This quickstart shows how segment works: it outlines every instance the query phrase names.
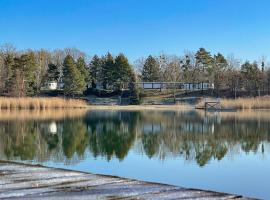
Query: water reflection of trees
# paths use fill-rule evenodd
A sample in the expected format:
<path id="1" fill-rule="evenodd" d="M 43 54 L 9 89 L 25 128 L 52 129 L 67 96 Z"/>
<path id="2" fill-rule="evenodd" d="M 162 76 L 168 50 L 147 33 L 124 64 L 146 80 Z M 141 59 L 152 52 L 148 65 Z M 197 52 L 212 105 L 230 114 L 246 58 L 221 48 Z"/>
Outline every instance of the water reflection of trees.
<path id="1" fill-rule="evenodd" d="M 89 113 L 85 121 L 88 127 L 88 131 L 90 138 L 89 148 L 94 156 L 96 157 L 100 155 L 102 156 L 106 156 L 109 161 L 114 155 L 121 160 L 125 157 L 132 146 L 135 140 L 136 134 L 136 128 L 138 116 L 138 113 L 124 112 L 114 112 L 110 113 Z"/>
<path id="2" fill-rule="evenodd" d="M 76 158 L 83 159 L 90 153 L 95 157 L 102 156 L 109 160 L 113 157 L 123 160 L 129 151 L 133 149 L 147 155 L 149 158 L 156 157 L 160 159 L 165 159 L 169 157 L 178 157 L 180 156 L 189 161 L 196 161 L 198 165 L 203 166 L 213 159 L 218 160 L 223 159 L 225 155 L 236 155 L 241 152 L 265 153 L 264 146 L 269 144 L 270 118 L 258 119 L 250 119 L 237 118 L 237 115 L 223 117 L 219 115 L 204 115 L 194 112 L 187 113 L 167 112 L 110 112 L 92 111 L 82 118 L 50 120 L 40 121 L 36 121 L 32 120 L 28 121 L 0 121 L 0 153 L 2 158 L 13 159 L 47 161 L 45 160 L 68 161 Z"/>

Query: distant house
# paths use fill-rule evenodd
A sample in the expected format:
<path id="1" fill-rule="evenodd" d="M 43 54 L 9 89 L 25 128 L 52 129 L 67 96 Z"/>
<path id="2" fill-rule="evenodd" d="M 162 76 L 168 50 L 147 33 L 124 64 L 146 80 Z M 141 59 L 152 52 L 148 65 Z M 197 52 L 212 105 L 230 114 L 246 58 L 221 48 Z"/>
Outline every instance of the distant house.
<path id="1" fill-rule="evenodd" d="M 172 82 L 142 82 L 138 83 L 139 88 L 146 89 L 171 89 L 176 88 L 190 91 L 199 90 L 203 90 L 214 89 L 214 84 L 212 83 L 204 82 L 194 83 L 190 83 Z"/>
<path id="2" fill-rule="evenodd" d="M 139 82 L 139 87 L 145 89 L 161 89 L 162 87 L 162 83 L 160 82 L 141 82 L 140 84 Z"/>
<path id="3" fill-rule="evenodd" d="M 174 89 L 174 88 L 178 89 L 182 89 L 188 91 L 203 90 L 214 89 L 214 85 L 213 83 L 205 82 L 200 82 L 194 83 L 196 82 L 191 83 L 175 82 L 139 82 L 137 83 L 136 83 L 138 87 L 145 90 L 150 89 L 160 89 L 158 90 L 165 89 Z M 96 83 L 95 89 L 102 90 L 100 89 L 104 89 L 104 85 L 100 82 Z M 107 85 L 106 89 L 115 89 L 111 86 Z"/>
<path id="4" fill-rule="evenodd" d="M 212 83 L 206 83 L 203 82 L 199 83 L 184 83 L 183 85 L 183 89 L 186 90 L 192 91 L 197 90 L 203 90 L 214 89 L 214 84 Z"/>
<path id="5" fill-rule="evenodd" d="M 41 88 L 41 90 L 48 91 L 62 90 L 64 86 L 64 83 L 62 82 L 53 81 L 49 81 L 45 83 L 44 87 Z"/>
<path id="6" fill-rule="evenodd" d="M 47 82 L 45 86 L 48 90 L 57 90 L 57 85 L 58 85 L 56 81 L 50 81 L 52 82 Z"/>

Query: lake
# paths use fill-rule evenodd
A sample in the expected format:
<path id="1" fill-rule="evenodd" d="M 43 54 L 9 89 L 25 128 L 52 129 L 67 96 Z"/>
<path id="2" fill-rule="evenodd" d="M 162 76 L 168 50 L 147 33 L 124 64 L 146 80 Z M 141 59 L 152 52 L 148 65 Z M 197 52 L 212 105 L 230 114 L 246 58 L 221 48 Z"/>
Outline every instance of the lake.
<path id="1" fill-rule="evenodd" d="M 0 116 L 0 160 L 12 160 L 30 163 L 37 163 L 47 166 L 57 167 L 89 172 L 93 173 L 113 175 L 147 181 L 159 182 L 191 188 L 204 189 L 237 194 L 265 199 L 270 197 L 269 183 L 270 177 L 270 111 L 223 112 L 225 113 L 187 111 L 104 111 L 67 110 L 63 111 L 1 111 Z"/>

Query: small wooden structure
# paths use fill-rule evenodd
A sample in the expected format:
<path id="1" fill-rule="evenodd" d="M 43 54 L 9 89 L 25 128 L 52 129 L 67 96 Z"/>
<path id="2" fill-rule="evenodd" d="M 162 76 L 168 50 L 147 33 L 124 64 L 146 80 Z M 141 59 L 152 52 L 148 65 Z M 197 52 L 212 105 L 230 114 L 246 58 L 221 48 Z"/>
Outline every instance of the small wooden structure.
<path id="1" fill-rule="evenodd" d="M 221 107 L 220 98 L 216 98 L 218 99 L 213 99 L 209 100 L 205 99 L 204 105 L 204 109 L 207 110 L 221 110 Z"/>
<path id="2" fill-rule="evenodd" d="M 0 161 L 0 199 L 25 199 L 29 200 L 58 199 L 224 199 L 247 199 L 240 196 L 202 190 L 188 189 L 176 186 L 154 183 L 122 178 L 113 176 L 109 176 L 99 175 L 75 171 L 44 167 L 39 165 L 30 165 L 4 161 Z"/>

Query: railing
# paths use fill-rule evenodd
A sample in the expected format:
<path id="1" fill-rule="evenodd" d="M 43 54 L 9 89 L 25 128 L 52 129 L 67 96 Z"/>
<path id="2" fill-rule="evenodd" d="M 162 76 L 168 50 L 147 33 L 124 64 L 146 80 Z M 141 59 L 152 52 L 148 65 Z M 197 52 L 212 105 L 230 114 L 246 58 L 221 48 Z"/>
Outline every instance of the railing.
<path id="1" fill-rule="evenodd" d="M 211 100 L 205 99 L 204 108 L 206 110 L 212 109 L 215 110 L 221 110 L 221 107 L 220 98 L 216 98 L 218 99 L 209 99 Z"/>

